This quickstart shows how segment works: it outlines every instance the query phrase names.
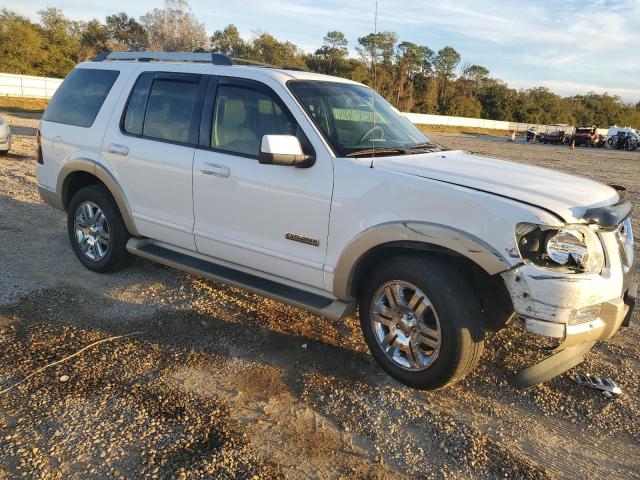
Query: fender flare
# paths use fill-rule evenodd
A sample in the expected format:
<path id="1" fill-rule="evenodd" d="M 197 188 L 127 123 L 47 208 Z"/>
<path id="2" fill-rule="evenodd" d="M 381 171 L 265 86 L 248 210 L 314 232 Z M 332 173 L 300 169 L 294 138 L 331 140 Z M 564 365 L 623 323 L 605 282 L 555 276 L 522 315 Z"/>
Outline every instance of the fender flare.
<path id="1" fill-rule="evenodd" d="M 89 173 L 96 177 L 104 184 L 111 194 L 115 201 L 129 233 L 134 236 L 140 236 L 134 223 L 130 208 L 124 192 L 112 174 L 102 165 L 94 161 L 86 159 L 75 159 L 66 163 L 61 170 L 58 176 L 56 190 L 59 197 L 59 203 L 65 208 L 63 195 L 66 184 L 71 174 L 79 171 Z"/>
<path id="2" fill-rule="evenodd" d="M 512 267 L 512 262 L 483 240 L 467 232 L 445 225 L 427 222 L 407 221 L 384 223 L 365 230 L 356 236 L 345 248 L 340 256 L 334 272 L 333 288 L 335 297 L 342 299 L 351 299 L 354 275 L 361 260 L 374 248 L 400 242 L 404 242 L 440 247 L 457 253 L 475 263 L 490 275 L 495 275 Z"/>

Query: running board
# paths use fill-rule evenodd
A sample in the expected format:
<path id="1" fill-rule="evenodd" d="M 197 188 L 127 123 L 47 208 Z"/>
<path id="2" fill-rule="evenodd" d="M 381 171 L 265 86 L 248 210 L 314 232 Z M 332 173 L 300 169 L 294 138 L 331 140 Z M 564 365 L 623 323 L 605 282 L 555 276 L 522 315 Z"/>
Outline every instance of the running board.
<path id="1" fill-rule="evenodd" d="M 338 320 L 355 312 L 355 303 L 350 303 L 326 297 L 248 273 L 163 247 L 144 239 L 132 237 L 128 242 L 126 248 L 129 253 L 179 270 L 246 290 L 271 298 L 292 306 L 304 309 L 314 314 L 333 320 Z"/>

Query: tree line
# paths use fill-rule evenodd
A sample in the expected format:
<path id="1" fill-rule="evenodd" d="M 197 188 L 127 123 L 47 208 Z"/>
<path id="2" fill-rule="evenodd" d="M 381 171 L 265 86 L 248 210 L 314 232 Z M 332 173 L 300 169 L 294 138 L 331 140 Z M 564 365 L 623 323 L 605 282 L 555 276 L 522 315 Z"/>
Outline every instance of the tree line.
<path id="1" fill-rule="evenodd" d="M 0 72 L 63 77 L 79 62 L 89 59 L 102 51 L 150 50 L 181 51 L 214 51 L 246 60 L 349 78 L 372 86 L 400 110 L 416 112 L 541 124 L 564 123 L 572 125 L 596 125 L 604 127 L 616 124 L 640 127 L 640 101 L 635 105 L 626 104 L 617 96 L 593 93 L 562 97 L 544 87 L 516 90 L 491 75 L 487 67 L 463 62 L 460 54 L 450 45 L 435 51 L 428 47 L 399 39 L 398 34 L 391 32 L 371 33 L 358 39 L 355 45 L 356 58 L 350 55 L 348 38 L 340 31 L 328 32 L 316 52 L 306 53 L 293 43 L 279 40 L 268 33 L 258 32 L 250 39 L 243 39 L 234 25 L 229 25 L 209 36 L 190 8 L 187 0 L 166 0 L 164 8 L 155 8 L 136 20 L 123 12 L 107 16 L 105 20 L 73 21 L 56 7 L 38 11 L 40 21 L 36 23 L 5 8 L 0 12 Z"/>

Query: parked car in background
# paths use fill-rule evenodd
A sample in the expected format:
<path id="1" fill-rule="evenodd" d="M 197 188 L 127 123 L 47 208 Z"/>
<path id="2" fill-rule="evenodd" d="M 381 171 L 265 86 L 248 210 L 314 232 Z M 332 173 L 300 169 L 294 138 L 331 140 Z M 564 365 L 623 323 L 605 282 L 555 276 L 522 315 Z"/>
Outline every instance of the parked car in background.
<path id="1" fill-rule="evenodd" d="M 533 140 L 538 140 L 540 135 L 537 132 L 537 131 L 536 127 L 531 127 L 525 131 L 525 139 L 527 142 Z"/>
<path id="2" fill-rule="evenodd" d="M 628 151 L 633 151 L 637 149 L 640 142 L 640 135 L 632 129 L 621 129 L 613 139 L 611 146 L 619 150 L 624 149 Z"/>
<path id="3" fill-rule="evenodd" d="M 571 139 L 571 143 L 575 142 L 575 146 L 579 146 L 582 145 L 586 147 L 601 147 L 605 145 L 606 141 L 605 137 L 597 133 L 597 128 L 594 126 L 584 126 L 580 127 L 577 127 Z"/>
<path id="4" fill-rule="evenodd" d="M 543 134 L 540 140 L 542 143 L 546 144 L 550 143 L 555 145 L 564 143 L 566 138 L 565 131 L 554 131 L 552 132 L 547 132 Z"/>
<path id="5" fill-rule="evenodd" d="M 634 129 L 629 127 L 610 126 L 607 135 L 608 143 L 613 146 L 620 132 L 627 133 L 632 133 L 638 135 L 640 134 Z"/>
<path id="6" fill-rule="evenodd" d="M 630 151 L 634 151 L 638 149 L 640 145 L 640 136 L 638 135 L 634 135 L 626 139 L 625 146 L 625 150 Z"/>
<path id="7" fill-rule="evenodd" d="M 4 155 L 10 150 L 11 144 L 11 133 L 10 128 L 8 124 L 4 118 L 0 116 L 0 155 Z"/>

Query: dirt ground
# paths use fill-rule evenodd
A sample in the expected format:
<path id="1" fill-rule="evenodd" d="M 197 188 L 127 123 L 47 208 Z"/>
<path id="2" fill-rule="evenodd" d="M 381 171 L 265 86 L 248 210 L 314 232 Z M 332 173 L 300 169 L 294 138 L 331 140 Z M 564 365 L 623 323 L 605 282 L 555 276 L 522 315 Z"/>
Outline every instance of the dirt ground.
<path id="1" fill-rule="evenodd" d="M 0 392 L 47 364 L 61 359 L 97 341 L 105 340 L 67 361 L 40 372 L 6 393 L 0 393 L 0 479 L 7 478 L 378 478 L 640 478 L 640 317 L 606 344 L 598 344 L 577 370 L 610 377 L 621 385 L 625 395 L 610 401 L 597 392 L 577 386 L 568 373 L 528 391 L 517 391 L 504 378 L 539 354 L 534 341 L 516 324 L 488 338 L 480 368 L 459 385 L 443 391 L 425 393 L 408 389 L 389 378 L 375 365 L 362 341 L 356 317 L 335 323 L 263 298 L 138 259 L 130 269 L 114 275 L 98 275 L 85 270 L 73 255 L 66 236 L 64 215 L 42 203 L 36 191 L 34 136 L 38 115 L 16 112 L 5 115 L 15 132 L 13 152 L 0 159 Z M 453 134 L 433 134 L 431 138 L 442 145 L 575 173 L 609 183 L 627 185 L 634 203 L 640 206 L 640 153 L 508 143 L 499 138 Z"/>

